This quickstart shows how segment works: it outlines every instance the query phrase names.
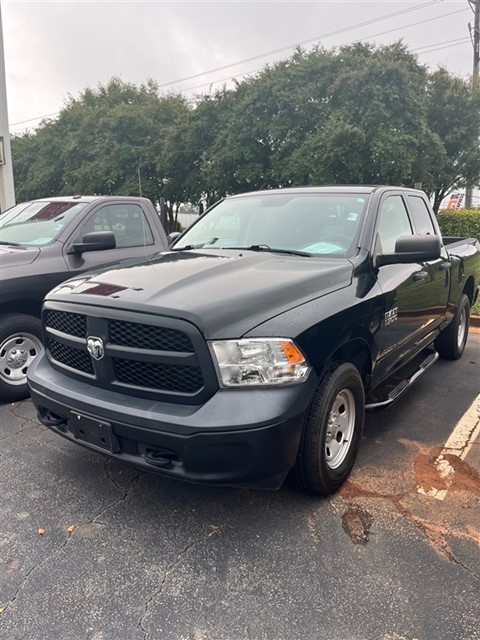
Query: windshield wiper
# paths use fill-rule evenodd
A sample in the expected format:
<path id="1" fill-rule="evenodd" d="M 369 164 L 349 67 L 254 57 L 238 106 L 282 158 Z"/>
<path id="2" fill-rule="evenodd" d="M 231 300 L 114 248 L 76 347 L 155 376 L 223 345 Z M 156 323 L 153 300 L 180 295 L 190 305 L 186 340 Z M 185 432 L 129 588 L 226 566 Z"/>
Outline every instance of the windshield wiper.
<path id="1" fill-rule="evenodd" d="M 176 251 L 191 250 L 196 249 L 201 247 L 203 243 L 202 244 L 196 245 L 190 244 L 179 247 L 174 247 L 169 250 L 171 251 Z"/>
<path id="2" fill-rule="evenodd" d="M 245 250 L 262 252 L 262 251 L 274 253 L 278 253 L 290 255 L 294 255 L 306 257 L 312 257 L 313 254 L 299 250 L 280 248 L 273 248 L 266 244 L 254 244 L 247 247 L 220 247 L 223 249 L 228 249 Z"/>
<path id="3" fill-rule="evenodd" d="M 214 242 L 210 241 L 205 243 L 192 244 L 188 244 L 181 247 L 175 247 L 170 250 L 172 251 L 176 251 L 200 249 L 208 249 L 210 248 L 218 250 L 244 250 L 262 252 L 262 251 L 274 253 L 279 253 L 289 255 L 293 255 L 305 257 L 312 257 L 312 254 L 307 252 L 291 249 L 277 248 L 273 248 L 266 244 L 255 244 L 248 246 L 212 246 Z M 213 241 L 217 241 L 219 239 L 214 238 Z"/>
<path id="4" fill-rule="evenodd" d="M 170 250 L 174 251 L 187 250 L 191 250 L 203 248 L 219 248 L 217 247 L 213 247 L 214 243 L 218 241 L 218 237 L 214 237 L 207 241 L 195 244 L 189 244 L 179 247 L 175 247 Z"/>
<path id="5" fill-rule="evenodd" d="M 16 242 L 14 242 L 4 241 L 0 240 L 0 245 L 13 246 L 21 246 L 21 244 Z"/>

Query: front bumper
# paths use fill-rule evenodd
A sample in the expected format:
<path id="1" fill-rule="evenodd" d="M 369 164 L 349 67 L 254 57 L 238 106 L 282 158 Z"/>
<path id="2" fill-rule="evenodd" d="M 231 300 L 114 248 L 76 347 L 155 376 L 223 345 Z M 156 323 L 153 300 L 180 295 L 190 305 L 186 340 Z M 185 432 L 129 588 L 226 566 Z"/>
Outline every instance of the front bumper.
<path id="1" fill-rule="evenodd" d="M 53 369 L 43 354 L 29 369 L 28 378 L 32 398 L 42 423 L 63 437 L 149 471 L 155 471 L 166 476 L 199 483 L 274 489 L 280 486 L 296 460 L 305 414 L 316 386 L 315 376 L 312 372 L 305 382 L 278 388 L 254 389 L 220 389 L 202 405 L 192 406 L 168 403 L 122 395 L 79 382 Z M 89 425 L 89 435 L 85 436 L 76 423 L 77 419 Z"/>

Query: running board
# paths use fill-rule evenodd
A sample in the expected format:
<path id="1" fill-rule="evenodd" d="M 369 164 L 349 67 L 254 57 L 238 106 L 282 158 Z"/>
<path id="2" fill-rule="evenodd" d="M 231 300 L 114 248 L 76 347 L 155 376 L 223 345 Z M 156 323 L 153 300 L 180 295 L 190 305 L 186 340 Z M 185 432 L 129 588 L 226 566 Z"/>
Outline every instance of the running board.
<path id="1" fill-rule="evenodd" d="M 439 356 L 438 352 L 433 352 L 424 359 L 413 374 L 408 378 L 404 379 L 392 390 L 388 394 L 387 399 L 383 401 L 366 404 L 365 410 L 370 411 L 385 408 L 389 406 L 399 398 L 408 389 L 412 386 L 417 379 L 421 376 L 438 360 Z"/>

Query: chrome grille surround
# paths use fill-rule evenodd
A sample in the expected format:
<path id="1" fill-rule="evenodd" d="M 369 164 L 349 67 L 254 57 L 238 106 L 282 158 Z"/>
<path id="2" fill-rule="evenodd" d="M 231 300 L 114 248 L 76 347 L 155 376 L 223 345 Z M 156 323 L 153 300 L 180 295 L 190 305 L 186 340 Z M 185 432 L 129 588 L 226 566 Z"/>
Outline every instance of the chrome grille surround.
<path id="1" fill-rule="evenodd" d="M 199 404 L 212 395 L 218 387 L 214 366 L 206 343 L 199 331 L 192 323 L 178 319 L 135 312 L 125 312 L 109 308 L 48 302 L 44 304 L 43 319 L 47 357 L 53 367 L 70 376 L 96 386 L 129 395 L 188 404 Z M 87 338 L 95 336 L 102 340 L 104 347 L 104 357 L 98 360 L 91 357 L 87 350 Z"/>

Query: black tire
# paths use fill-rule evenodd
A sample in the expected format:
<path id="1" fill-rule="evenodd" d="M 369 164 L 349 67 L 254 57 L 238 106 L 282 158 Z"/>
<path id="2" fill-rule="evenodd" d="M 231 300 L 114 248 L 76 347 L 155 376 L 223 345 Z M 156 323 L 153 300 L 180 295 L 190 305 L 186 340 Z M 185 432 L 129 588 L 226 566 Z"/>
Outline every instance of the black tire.
<path id="1" fill-rule="evenodd" d="M 466 294 L 462 294 L 460 301 L 455 314 L 451 322 L 439 335 L 436 339 L 434 345 L 441 358 L 451 360 L 456 360 L 460 358 L 464 351 L 468 336 L 469 323 L 470 317 L 470 304 L 469 299 Z"/>
<path id="2" fill-rule="evenodd" d="M 41 322 L 38 318 L 24 314 L 11 313 L 0 316 L 0 402 L 15 402 L 29 396 L 26 374 L 28 367 L 43 349 L 42 340 Z"/>
<path id="3" fill-rule="evenodd" d="M 296 464 L 294 470 L 295 476 L 300 487 L 308 493 L 325 496 L 335 492 L 347 478 L 353 467 L 358 451 L 364 422 L 365 410 L 364 388 L 361 377 L 355 366 L 349 363 L 333 362 L 320 381 L 307 414 Z M 334 418 L 334 407 L 338 408 L 337 418 Z M 338 422 L 329 425 L 331 417 Z M 328 431 L 333 426 L 334 432 Z"/>

